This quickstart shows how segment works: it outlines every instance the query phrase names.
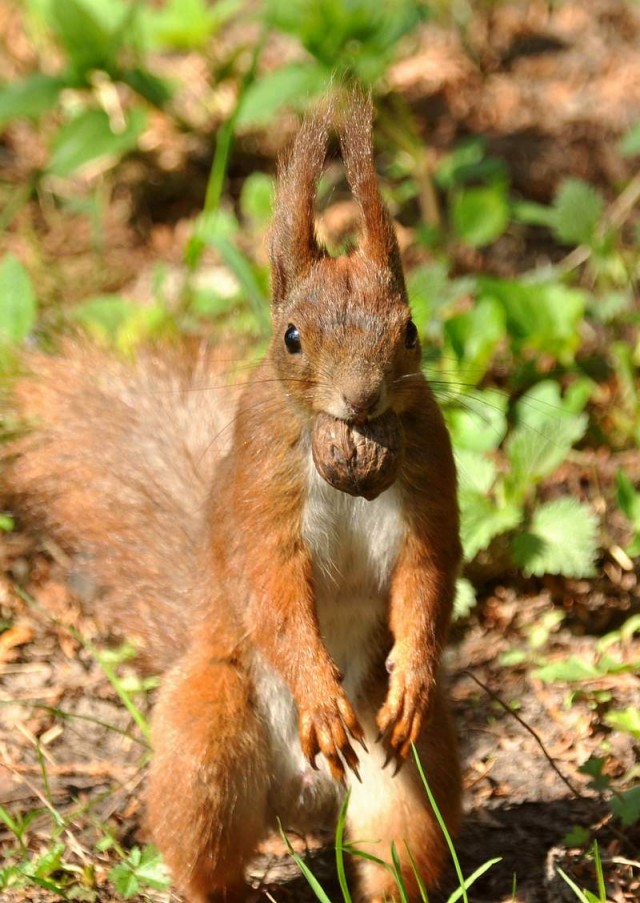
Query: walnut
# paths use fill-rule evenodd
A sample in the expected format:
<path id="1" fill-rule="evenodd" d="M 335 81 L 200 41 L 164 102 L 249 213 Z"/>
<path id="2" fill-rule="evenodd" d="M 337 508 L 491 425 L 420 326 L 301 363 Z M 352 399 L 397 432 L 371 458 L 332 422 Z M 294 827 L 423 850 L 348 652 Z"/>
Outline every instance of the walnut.
<path id="1" fill-rule="evenodd" d="M 379 417 L 361 425 L 351 424 L 322 412 L 316 416 L 312 439 L 312 451 L 314 463 L 320 475 L 334 488 L 355 496 L 362 496 L 369 500 L 374 499 L 393 484 L 398 474 L 403 450 L 403 432 L 398 416 L 389 411 Z"/>

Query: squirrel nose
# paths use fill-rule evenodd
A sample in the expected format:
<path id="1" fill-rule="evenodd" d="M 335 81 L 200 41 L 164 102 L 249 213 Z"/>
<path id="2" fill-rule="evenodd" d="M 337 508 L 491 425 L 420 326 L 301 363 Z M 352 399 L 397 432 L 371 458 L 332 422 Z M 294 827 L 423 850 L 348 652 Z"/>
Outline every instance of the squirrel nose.
<path id="1" fill-rule="evenodd" d="M 379 403 L 381 398 L 381 393 L 380 389 L 376 389 L 369 392 L 363 392 L 352 397 L 343 396 L 344 403 L 349 413 L 356 421 L 363 420 L 375 410 Z"/>

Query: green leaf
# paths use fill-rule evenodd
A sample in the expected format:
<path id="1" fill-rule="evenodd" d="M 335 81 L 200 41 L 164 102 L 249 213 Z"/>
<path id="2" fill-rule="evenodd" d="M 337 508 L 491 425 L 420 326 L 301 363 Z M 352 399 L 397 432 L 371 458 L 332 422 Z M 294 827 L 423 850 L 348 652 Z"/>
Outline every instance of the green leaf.
<path id="1" fill-rule="evenodd" d="M 554 217 L 553 230 L 556 237 L 559 241 L 568 244 L 589 244 L 593 239 L 596 226 L 604 209 L 604 201 L 601 195 L 589 184 L 581 180 L 573 178 L 569 178 L 562 181 L 553 203 Z"/>
<path id="2" fill-rule="evenodd" d="M 294 36 L 310 54 L 328 70 L 340 76 L 346 72 L 354 74 L 360 81 L 370 84 L 380 78 L 396 54 L 400 38 L 416 27 L 424 16 L 425 7 L 414 0 L 396 0 L 390 3 L 373 4 L 368 0 L 349 0 L 348 4 L 340 0 L 290 0 L 286 3 L 276 0 L 265 3 L 265 17 L 268 24 Z"/>
<path id="3" fill-rule="evenodd" d="M 507 399 L 506 395 L 495 390 L 485 389 L 469 394 L 455 393 L 455 389 L 449 394 L 446 382 L 433 385 L 436 396 L 444 407 L 445 417 L 456 449 L 467 449 L 479 452 L 497 449 L 507 432 L 507 419 L 506 415 Z"/>
<path id="4" fill-rule="evenodd" d="M 132 109 L 124 130 L 120 132 L 113 131 L 109 118 L 104 110 L 94 108 L 85 110 L 58 130 L 53 146 L 53 151 L 47 170 L 50 174 L 63 177 L 70 176 L 88 163 L 95 163 L 99 160 L 116 162 L 122 156 L 137 146 L 138 139 L 146 124 L 146 116 L 140 108 Z"/>
<path id="5" fill-rule="evenodd" d="M 547 664 L 535 671 L 535 675 L 544 682 L 549 683 L 560 681 L 571 683 L 601 678 L 602 674 L 598 667 L 574 656 L 567 659 Z M 585 772 L 591 774 L 595 772 Z"/>
<path id="6" fill-rule="evenodd" d="M 506 504 L 498 506 L 495 501 L 478 492 L 461 489 L 459 496 L 461 522 L 460 527 L 465 560 L 470 562 L 478 552 L 488 547 L 493 538 L 514 528 L 519 524 L 522 518 L 522 510 L 515 505 Z"/>
<path id="7" fill-rule="evenodd" d="M 488 493 L 493 486 L 497 477 L 497 467 L 494 460 L 475 450 L 463 448 L 455 448 L 455 455 L 456 467 L 461 490 L 474 491 L 483 494 Z"/>
<path id="8" fill-rule="evenodd" d="M 168 872 L 160 854 L 154 846 L 150 845 L 141 850 L 139 847 L 133 847 L 125 860 L 110 870 L 109 879 L 114 885 L 120 894 L 126 899 L 136 895 L 139 891 L 141 886 L 161 890 L 166 889 L 170 884 Z"/>
<path id="9" fill-rule="evenodd" d="M 125 899 L 132 897 L 139 891 L 139 883 L 135 874 L 127 863 L 122 863 L 112 868 L 109 872 L 109 881 L 113 884 L 120 895 Z"/>
<path id="10" fill-rule="evenodd" d="M 574 413 L 584 407 L 589 394 L 585 387 L 578 385 L 563 398 L 557 383 L 545 379 L 522 396 L 514 408 L 516 426 L 505 443 L 505 447 L 511 470 L 506 482 L 507 490 L 520 497 L 529 494 L 531 487 L 553 472 L 566 458 L 573 445 L 583 437 L 588 424 L 587 415 Z"/>
<path id="11" fill-rule="evenodd" d="M 563 463 L 572 447 L 584 434 L 588 421 L 585 415 L 574 416 L 566 415 L 548 421 L 537 428 L 522 424 L 513 430 L 505 444 L 505 448 L 511 469 L 507 484 L 518 495 L 524 495 L 525 491 L 555 471 L 559 465 Z"/>
<path id="12" fill-rule="evenodd" d="M 618 468 L 616 475 L 616 499 L 619 508 L 631 522 L 636 530 L 640 530 L 640 493 L 635 490 L 633 485 L 622 469 Z"/>
<path id="13" fill-rule="evenodd" d="M 212 35 L 240 9 L 240 0 L 219 0 L 213 5 L 204 0 L 168 0 L 160 6 L 145 5 L 140 14 L 140 27 L 145 45 L 151 50 L 178 50 L 203 49 Z"/>
<path id="14" fill-rule="evenodd" d="M 331 80 L 331 71 L 314 63 L 300 64 L 296 63 L 283 67 L 265 75 L 253 82 L 245 93 L 236 122 L 237 128 L 258 127 L 270 124 L 278 111 L 285 107 L 290 107 L 297 111 L 304 109 L 312 98 L 323 92 L 328 86 Z"/>
<path id="15" fill-rule="evenodd" d="M 74 308 L 73 317 L 77 320 L 100 341 L 114 345 L 126 353 L 144 341 L 171 332 L 172 320 L 166 309 L 161 304 L 145 305 L 128 300 L 116 295 L 106 295 L 87 300 Z"/>
<path id="16" fill-rule="evenodd" d="M 584 382 L 579 380 L 571 384 L 563 396 L 558 381 L 548 379 L 540 381 L 518 399 L 513 411 L 516 425 L 539 431 L 554 430 L 557 423 L 573 421 L 573 416 L 581 413 L 590 397 L 591 385 L 588 380 Z M 574 430 L 578 433 L 578 423 L 573 423 Z M 577 437 L 582 438 L 583 432 Z M 579 423 L 584 424 L 582 418 Z"/>
<path id="17" fill-rule="evenodd" d="M 138 879 L 147 886 L 159 890 L 166 889 L 170 883 L 169 873 L 161 855 L 154 846 L 149 845 L 142 850 L 139 861 L 136 867 L 135 872 Z"/>
<path id="18" fill-rule="evenodd" d="M 515 561 L 527 576 L 533 575 L 556 574 L 569 577 L 586 577 L 595 574 L 594 561 L 597 549 L 597 520 L 592 510 L 570 498 L 562 498 L 542 505 L 535 510 L 528 530 L 513 538 L 511 546 Z"/>
<path id="19" fill-rule="evenodd" d="M 445 156 L 438 164 L 435 172 L 434 179 L 437 185 L 446 190 L 450 190 L 462 186 L 471 182 L 504 180 L 506 175 L 506 167 L 502 159 L 486 156 L 486 141 L 481 138 L 473 138 L 456 146 L 452 153 Z"/>
<path id="20" fill-rule="evenodd" d="M 433 326 L 439 329 L 441 325 L 437 319 L 433 323 L 433 318 L 444 298 L 446 299 L 450 285 L 448 277 L 448 268 L 446 263 L 440 262 L 420 265 L 411 270 L 407 276 L 407 287 L 413 319 L 421 336 L 426 337 L 431 335 Z"/>
<path id="21" fill-rule="evenodd" d="M 8 254 L 0 262 L 0 297 L 2 301 L 0 305 L 0 345 L 7 342 L 16 344 L 22 342 L 30 332 L 35 324 L 37 309 L 36 297 L 28 274 L 18 259 L 13 254 Z"/>
<path id="22" fill-rule="evenodd" d="M 136 67 L 120 71 L 120 80 L 128 85 L 142 97 L 154 106 L 162 110 L 172 97 L 174 91 L 165 80 L 140 67 Z"/>
<path id="23" fill-rule="evenodd" d="M 606 713 L 604 717 L 605 722 L 617 730 L 624 732 L 635 738 L 636 740 L 640 740 L 640 709 L 634 706 L 630 706 L 623 710 L 612 710 Z"/>
<path id="24" fill-rule="evenodd" d="M 0 869 L 0 889 L 8 889 L 20 887 L 24 882 L 24 877 L 21 869 L 17 866 L 7 866 L 7 867 Z"/>
<path id="25" fill-rule="evenodd" d="M 526 225 L 543 226 L 552 228 L 555 222 L 555 212 L 552 207 L 529 201 L 517 201 L 512 204 L 511 214 L 515 220 Z"/>
<path id="26" fill-rule="evenodd" d="M 609 805 L 616 816 L 620 818 L 623 825 L 628 826 L 634 825 L 640 821 L 640 786 L 636 786 L 622 792 L 611 799 Z"/>
<path id="27" fill-rule="evenodd" d="M 110 31 L 90 9 L 88 5 L 78 0 L 52 0 L 50 8 L 51 24 L 58 35 L 66 50 L 73 69 L 79 76 L 85 76 L 91 69 L 101 69 L 108 71 L 114 67 L 116 54 L 119 49 L 117 40 Z"/>
<path id="28" fill-rule="evenodd" d="M 62 89 L 67 86 L 67 82 L 64 78 L 49 76 L 40 73 L 36 73 L 20 81 L 0 87 L 0 128 L 12 120 L 27 117 L 36 117 L 52 109 L 55 105 Z"/>
<path id="29" fill-rule="evenodd" d="M 127 0 L 77 0 L 78 4 L 92 16 L 109 35 L 114 36 L 124 27 L 130 26 L 133 17 L 137 15 L 137 4 L 132 4 Z"/>
<path id="30" fill-rule="evenodd" d="M 491 243 L 503 234 L 509 223 L 509 209 L 505 187 L 499 184 L 489 187 L 469 188 L 457 194 L 452 201 L 451 218 L 453 231 L 457 238 L 473 247 L 482 247 Z"/>
<path id="31" fill-rule="evenodd" d="M 506 322 L 503 308 L 495 299 L 486 298 L 481 300 L 471 309 L 448 319 L 444 322 L 445 351 L 450 348 L 459 361 L 463 364 L 465 373 L 468 377 L 468 381 L 479 383 L 485 374 L 498 345 L 506 334 Z"/>
<path id="32" fill-rule="evenodd" d="M 65 848 L 63 843 L 55 843 L 52 848 L 39 857 L 35 863 L 33 875 L 37 877 L 46 878 L 55 872 L 59 870 L 62 862 L 62 858 Z"/>
<path id="33" fill-rule="evenodd" d="M 563 841 L 564 845 L 570 848 L 584 848 L 590 840 L 590 834 L 589 830 L 582 826 L 576 825 L 564 836 Z"/>
<path id="34" fill-rule="evenodd" d="M 640 123 L 637 123 L 626 132 L 619 144 L 619 150 L 622 155 L 627 156 L 635 156 L 640 155 Z"/>
<path id="35" fill-rule="evenodd" d="M 86 328 L 105 338 L 114 339 L 118 331 L 129 318 L 135 315 L 139 307 L 135 302 L 127 300 L 117 295 L 105 295 L 90 299 L 76 306 L 73 310 L 73 317 L 79 321 Z"/>
<path id="36" fill-rule="evenodd" d="M 474 588 L 470 581 L 465 578 L 459 578 L 456 582 L 456 591 L 454 605 L 454 621 L 468 616 L 477 603 L 476 593 Z"/>
<path id="37" fill-rule="evenodd" d="M 257 268 L 252 266 L 251 262 L 227 239 L 220 238 L 212 241 L 212 245 L 218 252 L 241 286 L 250 303 L 252 311 L 259 329 L 267 330 L 269 321 L 269 304 L 265 286 L 261 283 L 260 274 Z"/>
<path id="38" fill-rule="evenodd" d="M 240 209 L 244 217 L 257 227 L 266 227 L 272 216 L 274 199 L 274 183 L 271 177 L 263 173 L 256 172 L 247 177 L 243 184 L 240 196 Z"/>
<path id="39" fill-rule="evenodd" d="M 586 306 L 586 295 L 580 290 L 568 287 L 558 282 L 545 282 L 527 283 L 520 280 L 509 280 L 487 277 L 478 280 L 479 298 L 490 297 L 497 299 L 503 307 L 506 315 L 508 332 L 512 339 L 516 350 L 526 348 L 549 355 L 553 355 L 563 362 L 573 363 L 575 353 L 581 342 L 579 328 Z"/>

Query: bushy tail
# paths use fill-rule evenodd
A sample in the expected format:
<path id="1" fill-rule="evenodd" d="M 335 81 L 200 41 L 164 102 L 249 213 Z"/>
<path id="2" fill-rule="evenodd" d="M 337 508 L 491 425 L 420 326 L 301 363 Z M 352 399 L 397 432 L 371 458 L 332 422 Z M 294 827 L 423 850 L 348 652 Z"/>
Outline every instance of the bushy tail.
<path id="1" fill-rule="evenodd" d="M 136 362 L 123 362 L 93 348 L 71 345 L 58 358 L 35 353 L 28 361 L 30 373 L 18 381 L 15 391 L 16 412 L 28 425 L 28 433 L 10 447 L 11 460 L 5 471 L 7 489 L 22 510 L 48 527 L 64 545 L 79 553 L 103 592 L 94 605 L 99 618 L 140 640 L 147 659 L 154 667 L 164 669 L 184 649 L 189 629 L 198 615 L 196 590 L 205 531 L 206 504 L 213 469 L 230 444 L 234 404 L 219 369 L 205 353 L 189 365 L 181 355 L 163 350 L 162 357 L 144 352 Z"/>

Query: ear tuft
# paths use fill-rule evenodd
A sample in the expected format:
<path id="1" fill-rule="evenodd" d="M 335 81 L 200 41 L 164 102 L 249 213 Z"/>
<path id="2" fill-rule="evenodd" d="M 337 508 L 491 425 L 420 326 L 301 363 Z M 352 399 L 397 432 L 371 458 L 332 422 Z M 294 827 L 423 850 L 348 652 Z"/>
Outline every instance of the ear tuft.
<path id="1" fill-rule="evenodd" d="M 377 264 L 390 270 L 398 289 L 405 293 L 404 279 L 397 240 L 391 219 L 380 195 L 374 161 L 373 142 L 373 107 L 370 95 L 364 94 L 361 89 L 352 89 L 348 94 L 340 112 L 339 126 L 341 150 L 348 182 L 354 197 L 360 208 L 363 221 L 363 235 L 359 245 L 360 253 Z"/>
<path id="2" fill-rule="evenodd" d="M 380 195 L 374 161 L 372 135 L 373 107 L 370 96 L 357 87 L 344 91 L 333 91 L 308 119 L 304 120 L 297 134 L 290 152 L 279 167 L 274 218 L 271 229 L 270 254 L 272 273 L 272 312 L 278 314 L 292 288 L 326 252 L 316 241 L 314 207 L 317 184 L 324 167 L 331 129 L 338 131 L 347 180 L 362 214 L 363 232 L 358 249 L 359 254 L 390 272 L 396 290 L 406 293 L 398 245 L 392 222 Z"/>
<path id="3" fill-rule="evenodd" d="M 319 106 L 311 117 L 303 121 L 289 153 L 279 165 L 274 216 L 271 229 L 270 250 L 272 273 L 272 306 L 275 312 L 282 306 L 293 284 L 305 274 L 314 262 L 325 254 L 316 241 L 314 217 L 314 207 L 317 183 L 324 166 L 333 118 L 333 108 L 330 100 Z"/>

